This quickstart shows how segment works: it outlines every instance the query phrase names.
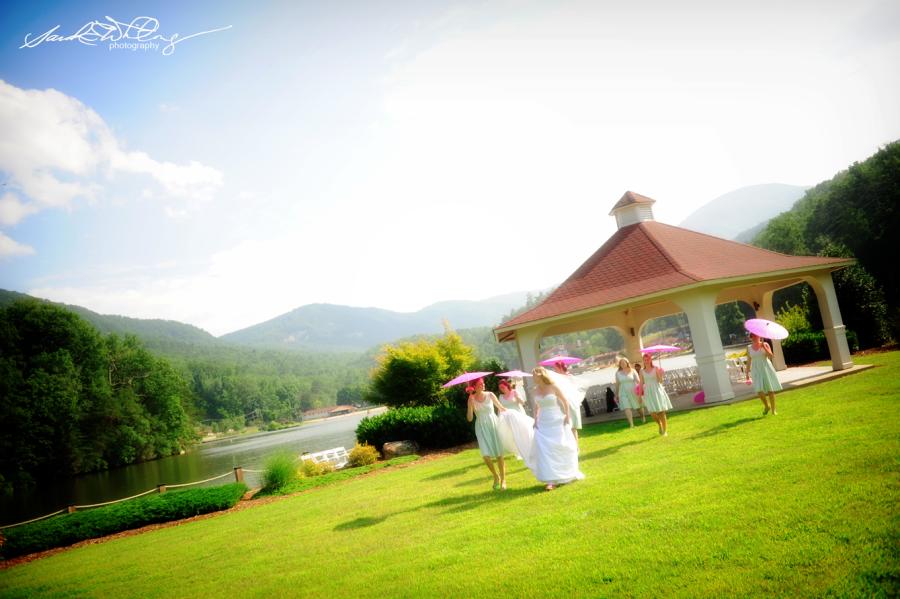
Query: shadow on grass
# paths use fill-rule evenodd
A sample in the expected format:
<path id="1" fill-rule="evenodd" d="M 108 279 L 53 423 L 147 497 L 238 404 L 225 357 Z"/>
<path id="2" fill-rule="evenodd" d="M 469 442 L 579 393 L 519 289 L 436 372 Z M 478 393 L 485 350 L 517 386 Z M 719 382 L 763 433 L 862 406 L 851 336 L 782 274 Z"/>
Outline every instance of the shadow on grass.
<path id="1" fill-rule="evenodd" d="M 492 485 L 492 479 L 484 463 L 468 468 L 469 469 L 480 467 L 484 469 L 485 478 L 468 479 L 455 484 L 456 488 L 483 485 Z M 505 456 L 506 470 L 506 477 L 523 472 L 527 472 L 528 470 L 523 461 L 511 456 Z"/>
<path id="2" fill-rule="evenodd" d="M 543 486 L 535 485 L 535 486 L 497 491 L 492 489 L 484 492 L 462 496 L 448 497 L 425 504 L 422 508 L 446 508 L 441 513 L 450 513 L 468 511 L 486 503 L 507 502 L 525 496 L 537 494 L 545 491 Z"/>
<path id="3" fill-rule="evenodd" d="M 361 517 L 337 525 L 334 529 L 336 531 L 343 531 L 364 528 L 378 524 L 386 520 L 390 516 L 395 514 L 386 514 L 379 517 Z"/>
<path id="4" fill-rule="evenodd" d="M 506 502 L 523 497 L 545 492 L 544 487 L 539 485 L 529 487 L 519 488 L 502 491 L 492 489 L 484 492 L 444 498 L 405 510 L 389 512 L 379 516 L 362 516 L 339 524 L 334 527 L 334 531 L 346 531 L 359 529 L 377 525 L 396 515 L 415 512 L 423 509 L 438 508 L 447 508 L 441 510 L 441 514 L 469 511 L 487 503 Z"/>
<path id="5" fill-rule="evenodd" d="M 700 433 L 688 437 L 688 440 L 700 439 L 714 436 L 747 423 L 760 421 L 762 417 L 749 417 L 721 424 Z"/>
<path id="6" fill-rule="evenodd" d="M 452 477 L 464 474 L 470 470 L 480 467 L 484 467 L 483 464 L 475 463 L 450 470 L 440 472 L 424 478 L 423 480 L 438 480 Z"/>
<path id="7" fill-rule="evenodd" d="M 657 438 L 656 436 L 643 439 L 636 440 L 623 443 L 588 453 L 579 455 L 579 462 L 587 460 L 605 457 L 613 454 L 626 447 L 642 444 Z"/>

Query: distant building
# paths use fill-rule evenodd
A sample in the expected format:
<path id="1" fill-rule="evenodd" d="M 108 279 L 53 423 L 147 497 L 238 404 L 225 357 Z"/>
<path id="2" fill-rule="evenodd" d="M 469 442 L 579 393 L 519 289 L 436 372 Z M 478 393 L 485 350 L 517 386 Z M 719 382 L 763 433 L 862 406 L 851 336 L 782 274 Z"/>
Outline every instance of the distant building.
<path id="1" fill-rule="evenodd" d="M 355 412 L 357 408 L 350 405 L 339 405 L 337 406 L 331 406 L 313 409 L 305 411 L 303 414 L 304 419 L 312 419 L 325 418 L 333 416 L 348 414 Z"/>

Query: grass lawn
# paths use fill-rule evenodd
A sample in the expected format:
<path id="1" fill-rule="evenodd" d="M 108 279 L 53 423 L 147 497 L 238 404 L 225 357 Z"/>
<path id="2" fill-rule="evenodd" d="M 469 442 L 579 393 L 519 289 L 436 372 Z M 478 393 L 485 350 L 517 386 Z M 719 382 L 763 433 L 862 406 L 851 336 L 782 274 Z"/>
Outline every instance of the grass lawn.
<path id="1" fill-rule="evenodd" d="M 621 421 L 592 426 L 583 430 L 581 463 L 587 479 L 547 493 L 519 463 L 511 460 L 510 491 L 491 491 L 491 478 L 475 450 L 317 489 L 243 511 L 65 552 L 0 572 L 0 596 L 197 596 L 411 597 L 582 596 L 897 596 L 900 591 L 898 486 L 900 459 L 900 352 L 861 357 L 857 361 L 881 366 L 839 380 L 779 394 L 779 415 L 763 417 L 758 400 L 672 415 L 669 437 L 660 439 L 652 422 L 629 431 Z"/>

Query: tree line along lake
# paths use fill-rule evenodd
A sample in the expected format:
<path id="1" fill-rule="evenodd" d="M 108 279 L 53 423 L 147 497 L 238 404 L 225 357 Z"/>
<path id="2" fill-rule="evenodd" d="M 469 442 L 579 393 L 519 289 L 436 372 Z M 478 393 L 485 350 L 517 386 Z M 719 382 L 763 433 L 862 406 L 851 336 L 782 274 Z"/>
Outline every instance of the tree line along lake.
<path id="1" fill-rule="evenodd" d="M 0 497 L 0 525 L 12 524 L 51 513 L 71 505 L 86 505 L 110 501 L 138 494 L 162 484 L 172 485 L 203 480 L 229 472 L 236 466 L 253 470 L 262 470 L 268 456 L 280 451 L 286 451 L 299 456 L 303 453 L 314 452 L 341 446 L 351 448 L 356 442 L 355 431 L 358 424 L 365 416 L 381 413 L 382 409 L 375 409 L 306 423 L 298 427 L 278 431 L 231 437 L 196 445 L 183 454 L 93 473 L 41 482 L 30 488 Z M 246 473 L 245 477 L 250 487 L 257 486 L 261 474 Z M 234 481 L 227 477 L 210 483 L 214 485 Z"/>

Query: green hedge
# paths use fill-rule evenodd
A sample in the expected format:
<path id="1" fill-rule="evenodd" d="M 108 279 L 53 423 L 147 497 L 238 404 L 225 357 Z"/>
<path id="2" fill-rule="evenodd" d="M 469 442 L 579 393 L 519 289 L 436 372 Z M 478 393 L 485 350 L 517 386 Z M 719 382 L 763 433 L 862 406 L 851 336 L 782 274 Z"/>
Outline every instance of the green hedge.
<path id="1" fill-rule="evenodd" d="M 467 443 L 474 439 L 473 425 L 466 421 L 464 410 L 454 406 L 444 404 L 435 406 L 393 408 L 377 416 L 364 418 L 355 430 L 359 443 L 366 443 L 380 449 L 384 443 L 392 441 L 411 440 L 417 442 L 422 448 L 445 448 Z"/>
<path id="2" fill-rule="evenodd" d="M 233 483 L 217 487 L 177 490 L 74 513 L 57 516 L 44 520 L 7 529 L 0 531 L 5 538 L 0 548 L 0 555 L 5 559 L 58 547 L 70 545 L 83 540 L 104 536 L 150 524 L 177 520 L 233 507 L 248 489 L 244 483 Z"/>
<path id="3" fill-rule="evenodd" d="M 826 338 L 824 332 L 820 331 L 794 333 L 781 342 L 785 362 L 789 364 L 803 364 L 822 360 L 826 360 L 830 357 Z M 854 332 L 847 330 L 846 333 L 849 349 L 856 352 L 859 348 L 857 336 Z"/>

